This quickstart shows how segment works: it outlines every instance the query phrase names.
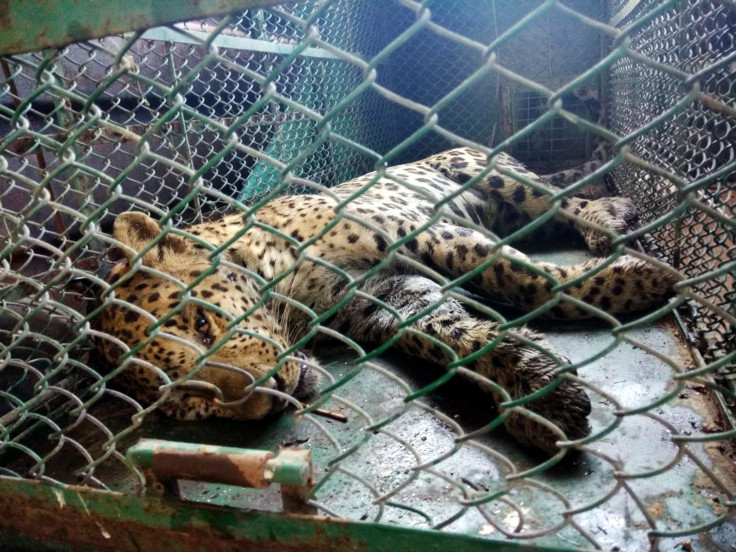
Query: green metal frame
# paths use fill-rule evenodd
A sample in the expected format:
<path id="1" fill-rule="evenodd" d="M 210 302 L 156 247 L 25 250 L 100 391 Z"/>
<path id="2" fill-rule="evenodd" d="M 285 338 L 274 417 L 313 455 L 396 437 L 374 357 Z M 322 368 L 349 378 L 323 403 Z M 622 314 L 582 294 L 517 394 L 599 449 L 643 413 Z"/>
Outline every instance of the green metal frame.
<path id="1" fill-rule="evenodd" d="M 531 546 L 453 534 L 423 531 L 372 523 L 352 522 L 321 517 L 247 512 L 228 508 L 203 506 L 176 500 L 99 491 L 85 487 L 59 486 L 31 480 L 14 480 L 0 476 L 0 511 L 14 512 L 14 516 L 0 516 L 0 542 L 9 547 L 36 550 L 70 550 L 112 548 L 119 551 L 160 550 L 242 550 L 252 546 L 263 552 L 292 550 L 322 552 L 353 550 L 369 552 L 389 551 L 396 552 L 460 550 L 472 552 L 537 550 L 541 552 L 561 549 Z M 54 518 L 54 523 L 48 523 L 48 518 Z"/>
<path id="2" fill-rule="evenodd" d="M 140 30 L 181 21 L 224 14 L 233 11 L 292 3 L 294 0 L 179 0 L 175 2 L 156 0 L 107 0 L 103 2 L 88 0 L 74 2 L 42 0 L 34 3 L 35 10 L 25 0 L 6 0 L 0 10 L 0 55 L 24 53 L 52 47 L 59 47 L 70 43 Z"/>

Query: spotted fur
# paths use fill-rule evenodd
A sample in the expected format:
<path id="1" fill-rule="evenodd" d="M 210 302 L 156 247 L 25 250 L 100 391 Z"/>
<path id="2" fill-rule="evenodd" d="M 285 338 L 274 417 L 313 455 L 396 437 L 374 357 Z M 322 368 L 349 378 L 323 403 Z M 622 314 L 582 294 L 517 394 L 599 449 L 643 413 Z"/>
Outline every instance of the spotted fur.
<path id="1" fill-rule="evenodd" d="M 400 335 L 396 347 L 416 357 L 443 365 L 472 354 L 472 361 L 460 372 L 488 390 L 502 413 L 504 400 L 521 398 L 549 385 L 548 393 L 507 413 L 504 425 L 522 443 L 554 453 L 558 439 L 580 439 L 589 433 L 590 402 L 582 386 L 562 373 L 564 362 L 539 350 L 549 348 L 543 338 L 525 327 L 503 334 L 496 322 L 476 316 L 433 281 L 432 271 L 452 280 L 484 267 L 462 285 L 476 292 L 526 310 L 541 309 L 545 316 L 564 319 L 583 318 L 590 315 L 576 304 L 581 301 L 613 316 L 658 307 L 671 293 L 673 279 L 667 271 L 625 255 L 609 263 L 597 260 L 566 267 L 535 261 L 509 246 L 500 247 L 479 227 L 493 228 L 499 208 L 511 209 L 532 220 L 553 211 L 552 219 L 578 232 L 594 253 L 608 253 L 613 236 L 633 230 L 637 214 L 630 200 L 622 198 L 590 199 L 571 197 L 552 204 L 542 180 L 507 155 L 497 156 L 489 168 L 482 153 L 461 147 L 413 163 L 362 176 L 319 195 L 283 196 L 264 205 L 251 217 L 236 214 L 181 230 L 162 232 L 157 223 L 143 213 L 124 213 L 117 218 L 113 231 L 128 260 L 114 267 L 109 279 L 115 293 L 109 293 L 98 323 L 104 337 L 98 340 L 103 357 L 114 366 L 127 357 L 119 379 L 142 402 L 156 404 L 174 418 L 188 420 L 216 416 L 239 419 L 260 419 L 285 407 L 284 396 L 305 397 L 315 388 L 317 360 L 291 347 L 311 330 L 310 322 L 342 301 L 343 305 L 320 323 L 370 347 Z M 537 421 L 524 410 L 545 416 L 549 424 Z M 404 330 L 400 321 L 421 315 Z M 169 381 L 190 380 L 183 384 L 169 385 Z M 255 393 L 250 384 L 261 381 Z M 120 357 L 130 347 L 135 353 Z M 157 320 L 157 332 L 149 328 Z"/>

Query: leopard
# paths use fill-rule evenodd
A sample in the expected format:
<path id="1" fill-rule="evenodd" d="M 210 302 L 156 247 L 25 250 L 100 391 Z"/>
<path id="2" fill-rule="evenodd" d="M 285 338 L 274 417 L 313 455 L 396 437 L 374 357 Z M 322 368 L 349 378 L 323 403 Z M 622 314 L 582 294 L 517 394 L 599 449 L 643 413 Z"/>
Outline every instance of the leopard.
<path id="1" fill-rule="evenodd" d="M 591 401 L 584 382 L 567 359 L 554 353 L 538 329 L 508 323 L 504 315 L 481 314 L 470 299 L 477 298 L 500 313 L 505 308 L 554 321 L 583 320 L 600 315 L 605 321 L 666 306 L 680 275 L 664 263 L 645 260 L 624 244 L 638 225 L 637 210 L 629 198 L 610 196 L 591 199 L 564 193 L 508 154 L 461 146 L 409 163 L 387 166 L 333 187 L 273 197 L 216 219 L 181 228 L 137 210 L 120 213 L 114 220 L 111 242 L 119 252 L 119 260 L 110 270 L 96 320 L 97 350 L 117 383 L 138 402 L 183 422 L 219 417 L 232 420 L 265 420 L 293 406 L 302 408 L 317 391 L 326 374 L 317 354 L 320 339 L 344 336 L 369 351 L 386 344 L 416 359 L 416 369 L 438 364 L 487 391 L 490 405 L 511 437 L 520 444 L 552 455 L 569 450 L 590 434 Z M 564 266 L 534 259 L 512 246 L 513 237 L 496 234 L 501 212 L 514 212 L 525 220 L 562 226 L 578 235 L 593 255 L 583 262 Z"/>

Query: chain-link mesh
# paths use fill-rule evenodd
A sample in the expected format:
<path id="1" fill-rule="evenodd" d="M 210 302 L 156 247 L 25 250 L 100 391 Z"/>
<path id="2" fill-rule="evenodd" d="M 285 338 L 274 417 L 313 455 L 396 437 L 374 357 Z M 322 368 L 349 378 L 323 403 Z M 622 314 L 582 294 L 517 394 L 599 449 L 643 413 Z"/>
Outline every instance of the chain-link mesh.
<path id="1" fill-rule="evenodd" d="M 248 12 L 3 58 L 0 93 L 0 314 L 1 474 L 142 493 L 143 475 L 123 454 L 141 435 L 242 446 L 297 445 L 313 449 L 318 482 L 310 498 L 320 513 L 568 547 L 685 547 L 699 532 L 715 543 L 733 543 L 733 390 L 727 376 L 733 365 L 734 279 L 734 83 L 736 6 L 727 1 L 516 2 L 337 0 Z M 314 193 L 385 165 L 408 161 L 463 143 L 509 151 L 543 174 L 584 160 L 601 140 L 613 151 L 614 159 L 586 181 L 608 175 L 616 190 L 636 202 L 644 229 L 614 242 L 614 256 L 625 252 L 671 265 L 684 276 L 670 305 L 640 319 L 619 321 L 594 309 L 601 328 L 551 327 L 535 317 L 506 314 L 456 289 L 470 278 L 441 279 L 443 301 L 453 297 L 514 333 L 525 322 L 548 332 L 557 353 L 570 357 L 579 375 L 566 373 L 537 393 L 542 399 L 563 381 L 578 381 L 593 399 L 592 436 L 568 444 L 550 460 L 524 450 L 495 428 L 531 400 L 506 400 L 504 413 L 494 412 L 487 395 L 455 380 L 479 354 L 455 360 L 448 374 L 395 368 L 417 360 L 386 360 L 328 326 L 327 314 L 310 311 L 310 329 L 294 346 L 305 347 L 318 333 L 336 338 L 346 347 L 312 345 L 328 361 L 313 407 L 297 404 L 297 424 L 285 427 L 282 421 L 183 424 L 165 420 L 154 408 L 115 387 L 115 376 L 92 351 L 100 299 L 115 302 L 105 276 L 116 261 L 111 222 L 124 210 L 145 211 L 168 230 L 242 211 L 246 222 L 268 200 L 289 193 Z M 190 486 L 190 498 L 221 504 L 252 504 L 253 497 L 227 488 L 210 497 Z M 215 267 L 235 264 L 198 240 Z M 692 350 L 679 341 L 674 316 L 683 316 Z M 318 406 L 342 413 L 348 422 L 324 419 L 312 410 Z M 333 267 L 354 294 L 360 277 Z M 197 389 L 174 375 L 161 389 Z M 171 313 L 162 313 L 149 338 L 160 336 Z M 583 182 L 553 196 L 555 209 L 580 186 Z M 266 297 L 280 279 L 259 277 Z M 609 126 L 594 107 L 602 92 Z M 287 347 L 277 361 L 279 366 L 296 351 Z M 514 236 L 527 236 L 536 222 Z"/>
<path id="2" fill-rule="evenodd" d="M 682 98 L 684 81 L 697 74 L 697 85 L 717 106 L 719 102 L 732 106 L 735 94 L 734 57 L 736 50 L 733 33 L 736 17 L 733 7 L 715 2 L 687 2 L 666 10 L 648 20 L 629 36 L 633 47 L 644 56 L 665 66 L 661 68 L 649 66 L 637 60 L 627 59 L 617 62 L 611 69 L 611 129 L 621 135 L 633 133 L 646 121 L 655 120 L 670 108 L 672 113 L 650 130 L 640 134 L 629 143 L 630 150 L 643 159 L 687 181 L 691 199 L 715 210 L 721 217 L 734 221 L 733 171 L 729 170 L 736 155 L 732 113 L 717 110 L 707 102 L 695 102 L 678 109 L 673 109 Z M 716 271 L 734 260 L 734 228 L 722 225 L 710 214 L 693 204 L 679 217 L 657 227 L 651 235 L 666 259 L 692 278 Z M 628 166 L 613 173 L 616 185 L 624 194 L 635 199 L 646 222 L 659 220 L 683 203 L 683 192 L 675 183 L 642 167 Z M 685 315 L 700 352 L 710 361 L 727 355 L 729 323 L 707 307 L 694 303 Z M 694 285 L 694 290 L 709 298 L 718 307 L 729 310 L 733 304 L 734 270 L 724 270 Z M 658 2 L 643 2 L 618 25 L 624 28 L 657 6 Z M 715 179 L 709 176 L 720 169 L 724 172 Z"/>

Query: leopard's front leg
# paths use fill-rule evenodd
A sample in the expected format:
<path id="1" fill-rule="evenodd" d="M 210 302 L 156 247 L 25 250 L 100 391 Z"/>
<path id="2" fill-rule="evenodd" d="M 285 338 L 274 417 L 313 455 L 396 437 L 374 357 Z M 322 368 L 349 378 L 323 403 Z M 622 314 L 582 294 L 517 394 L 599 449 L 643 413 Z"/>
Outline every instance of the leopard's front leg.
<path id="1" fill-rule="evenodd" d="M 524 410 L 530 410 L 544 417 L 561 430 L 568 439 L 579 439 L 590 433 L 587 417 L 590 412 L 590 402 L 583 388 L 560 373 L 560 365 L 550 356 L 509 334 L 466 367 L 502 387 L 512 399 L 522 398 L 562 378 L 560 384 L 552 387 L 541 397 L 511 411 L 504 423 L 508 431 L 522 444 L 535 447 L 552 454 L 559 450 L 555 443 L 562 437 L 544 424 L 537 421 Z M 460 360 L 490 345 L 499 337 L 498 323 L 471 315 L 457 300 L 443 297 L 439 285 L 424 277 L 400 275 L 371 280 L 362 286 L 361 290 L 396 309 L 404 321 L 434 304 L 438 306 L 410 326 L 412 331 L 405 333 L 396 343 L 400 349 L 414 356 L 445 365 L 453 361 L 453 356 L 434 343 L 429 337 L 449 346 Z M 400 320 L 368 298 L 353 298 L 329 324 L 346 336 L 365 343 L 382 343 L 394 337 L 400 329 Z M 517 328 L 514 333 L 547 349 L 546 342 L 537 334 L 525 328 Z M 490 392 L 502 413 L 504 398 L 489 384 L 484 388 Z"/>

